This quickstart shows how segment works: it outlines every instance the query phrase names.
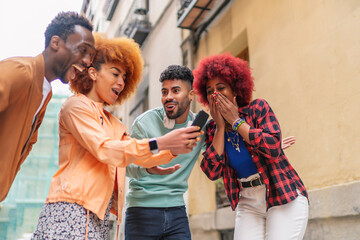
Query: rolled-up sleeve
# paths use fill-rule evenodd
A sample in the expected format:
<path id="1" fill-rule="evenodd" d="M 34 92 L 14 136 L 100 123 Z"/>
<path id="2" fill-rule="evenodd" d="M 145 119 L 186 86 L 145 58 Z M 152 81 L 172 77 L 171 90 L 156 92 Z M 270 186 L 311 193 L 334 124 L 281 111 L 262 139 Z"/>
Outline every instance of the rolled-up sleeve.
<path id="1" fill-rule="evenodd" d="M 253 149 L 266 158 L 270 160 L 276 159 L 280 156 L 281 152 L 281 133 L 279 124 L 274 113 L 269 105 L 265 100 L 261 99 L 257 99 L 255 103 L 256 108 L 255 109 L 256 118 L 255 119 L 257 123 L 257 128 L 250 127 L 249 132 L 249 136 L 250 144 L 253 148 Z"/>
<path id="2" fill-rule="evenodd" d="M 202 170 L 205 174 L 210 180 L 215 180 L 221 178 L 223 175 L 223 171 L 225 163 L 225 159 L 223 154 L 219 155 L 213 146 L 212 141 L 214 135 L 215 129 L 214 122 L 210 122 L 207 126 L 206 135 L 205 141 L 207 146 L 205 151 L 203 154 L 203 158 L 200 166 Z"/>

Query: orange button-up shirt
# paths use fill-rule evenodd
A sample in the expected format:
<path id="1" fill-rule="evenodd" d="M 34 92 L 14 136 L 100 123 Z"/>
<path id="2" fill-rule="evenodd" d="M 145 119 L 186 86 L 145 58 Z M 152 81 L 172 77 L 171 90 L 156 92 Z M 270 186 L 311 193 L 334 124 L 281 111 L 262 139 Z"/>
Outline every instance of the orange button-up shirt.
<path id="1" fill-rule="evenodd" d="M 118 215 L 118 224 L 121 220 L 121 211 L 124 199 L 125 167 L 130 164 L 133 163 L 146 168 L 168 163 L 175 157 L 167 150 L 153 155 L 149 148 L 149 139 L 138 140 L 130 138 L 126 131 L 126 126 L 108 112 L 103 109 L 103 104 L 95 102 L 84 95 L 78 94 L 66 100 L 61 109 L 59 116 L 59 170 L 52 178 L 48 198 L 47 196 L 46 203 L 60 202 L 62 201 L 80 204 L 86 209 L 91 211 L 103 220 L 112 194 L 114 193 L 114 200 L 112 206 L 112 212 Z M 114 190 L 115 180 L 118 188 Z"/>

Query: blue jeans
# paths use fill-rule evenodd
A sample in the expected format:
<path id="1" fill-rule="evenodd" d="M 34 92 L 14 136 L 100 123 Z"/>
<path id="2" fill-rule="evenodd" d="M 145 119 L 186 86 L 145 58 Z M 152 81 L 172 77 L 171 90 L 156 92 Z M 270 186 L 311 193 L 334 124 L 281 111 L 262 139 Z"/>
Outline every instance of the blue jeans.
<path id="1" fill-rule="evenodd" d="M 191 240 L 191 235 L 187 216 L 185 206 L 178 206 L 180 207 L 159 208 L 137 207 L 131 207 L 127 209 L 125 221 L 125 240 Z"/>

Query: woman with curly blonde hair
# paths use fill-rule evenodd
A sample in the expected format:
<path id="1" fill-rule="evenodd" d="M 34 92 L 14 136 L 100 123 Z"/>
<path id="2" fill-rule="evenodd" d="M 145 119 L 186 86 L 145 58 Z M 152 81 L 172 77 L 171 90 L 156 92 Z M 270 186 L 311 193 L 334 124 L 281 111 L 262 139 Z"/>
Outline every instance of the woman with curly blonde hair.
<path id="1" fill-rule="evenodd" d="M 157 138 L 137 140 L 129 137 L 124 124 L 103 108 L 103 106 L 121 103 L 134 93 L 141 78 L 143 62 L 138 44 L 131 39 L 123 38 L 110 39 L 100 35 L 95 35 L 95 45 L 96 51 L 92 64 L 87 70 L 77 74 L 70 86 L 75 95 L 65 101 L 59 114 L 59 171 L 52 177 L 49 193 L 39 218 L 38 226 L 31 239 L 109 239 L 109 219 L 110 211 L 118 216 L 118 225 L 121 220 L 121 212 L 124 197 L 125 167 L 132 163 L 147 168 L 168 163 L 178 154 L 189 153 L 196 144 L 192 139 L 198 136 L 197 127 L 191 127 L 179 129 Z"/>

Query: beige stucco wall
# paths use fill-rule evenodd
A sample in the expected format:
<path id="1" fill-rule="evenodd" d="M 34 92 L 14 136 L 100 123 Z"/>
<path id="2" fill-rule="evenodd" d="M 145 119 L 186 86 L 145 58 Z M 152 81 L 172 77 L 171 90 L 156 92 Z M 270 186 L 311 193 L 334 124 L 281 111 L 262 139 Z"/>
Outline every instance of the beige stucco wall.
<path id="1" fill-rule="evenodd" d="M 295 1 L 281 0 L 261 1 L 238 0 L 233 3 L 202 37 L 199 48 L 195 56 L 195 66 L 202 57 L 230 50 L 233 55 L 239 54 L 245 45 L 249 46 L 250 63 L 255 81 L 256 90 L 253 97 L 267 99 L 275 112 L 281 125 L 283 136 L 295 135 L 297 139 L 296 145 L 286 151 L 287 156 L 303 180 L 308 189 L 315 189 L 360 180 L 360 162 L 357 156 L 357 151 L 360 146 L 359 124 L 360 114 L 359 100 L 360 94 L 360 63 L 360 0 L 315 0 Z M 190 192 L 196 195 L 190 197 L 191 214 L 212 211 L 214 207 L 202 208 L 204 194 L 196 189 L 203 180 L 202 174 L 194 173 L 190 180 Z"/>

